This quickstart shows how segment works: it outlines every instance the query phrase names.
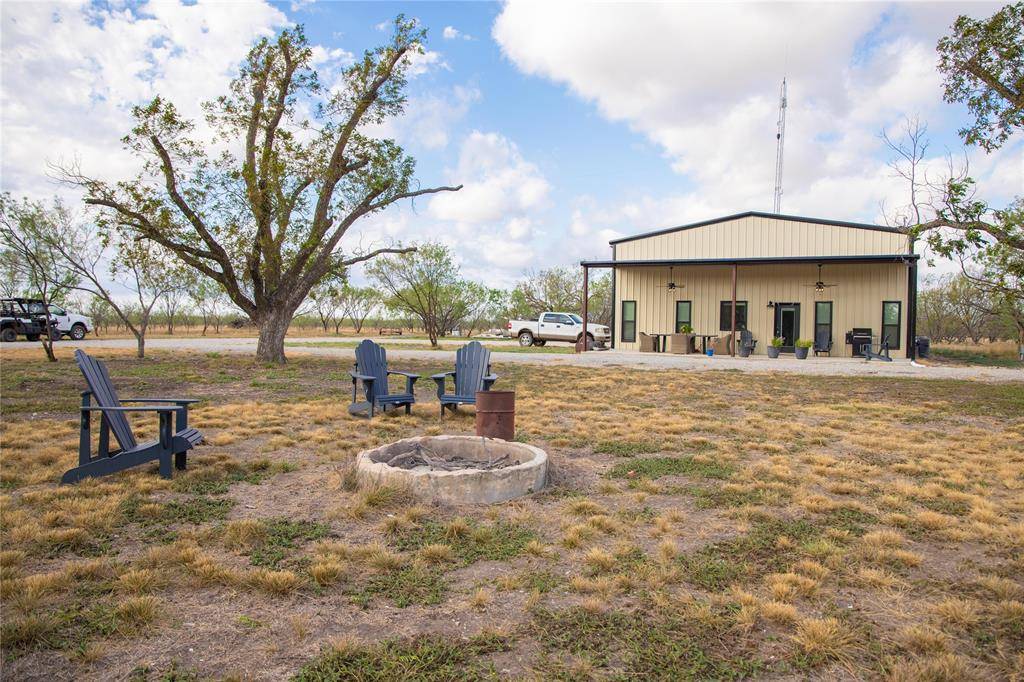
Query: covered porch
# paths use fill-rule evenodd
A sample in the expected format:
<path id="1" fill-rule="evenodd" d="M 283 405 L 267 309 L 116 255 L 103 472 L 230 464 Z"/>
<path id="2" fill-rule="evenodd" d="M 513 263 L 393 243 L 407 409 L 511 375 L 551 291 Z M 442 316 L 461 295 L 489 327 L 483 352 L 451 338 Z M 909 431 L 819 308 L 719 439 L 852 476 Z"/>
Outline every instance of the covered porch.
<path id="1" fill-rule="evenodd" d="M 855 357 L 859 347 L 848 343 L 850 331 L 871 335 L 877 344 L 886 337 L 893 357 L 904 358 L 914 356 L 916 280 L 917 255 L 911 254 L 888 255 L 709 259 L 669 259 L 582 261 L 584 288 L 582 314 L 587 319 L 590 270 L 597 267 L 613 269 L 613 347 L 620 351 L 671 350 L 668 339 L 685 330 L 695 335 L 697 351 L 717 341 L 718 354 L 739 355 L 741 337 L 753 343 L 752 355 L 764 356 L 773 337 L 783 338 L 783 353 L 792 353 L 799 338 L 812 342 L 824 352 L 836 357 Z"/>

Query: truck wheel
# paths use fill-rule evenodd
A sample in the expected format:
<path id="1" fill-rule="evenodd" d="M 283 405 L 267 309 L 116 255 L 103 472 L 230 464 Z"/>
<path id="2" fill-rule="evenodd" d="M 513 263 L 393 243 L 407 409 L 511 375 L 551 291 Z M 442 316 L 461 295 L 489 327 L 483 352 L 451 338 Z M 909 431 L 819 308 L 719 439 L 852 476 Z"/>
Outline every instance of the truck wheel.
<path id="1" fill-rule="evenodd" d="M 538 347 L 542 347 L 546 345 L 546 340 L 541 340 L 535 339 L 533 343 L 533 346 Z"/>
<path id="2" fill-rule="evenodd" d="M 518 337 L 520 346 L 525 347 L 531 346 L 534 342 L 534 338 L 532 333 L 528 331 L 522 331 Z"/>
<path id="3" fill-rule="evenodd" d="M 594 336 L 588 332 L 586 336 L 586 348 L 589 352 L 589 350 L 593 350 L 595 341 Z M 576 338 L 576 343 L 579 343 L 582 336 L 582 334 Z"/>
<path id="4" fill-rule="evenodd" d="M 72 339 L 77 340 L 81 340 L 85 338 L 86 334 L 86 329 L 84 325 L 80 323 L 75 323 L 72 327 L 70 331 L 70 335 Z"/>
<path id="5" fill-rule="evenodd" d="M 49 335 L 51 342 L 59 341 L 62 337 L 62 333 L 54 327 L 50 329 Z"/>
<path id="6" fill-rule="evenodd" d="M 15 330 L 11 327 L 7 327 L 0 331 L 0 341 L 7 342 L 13 342 L 17 340 L 17 334 Z"/>

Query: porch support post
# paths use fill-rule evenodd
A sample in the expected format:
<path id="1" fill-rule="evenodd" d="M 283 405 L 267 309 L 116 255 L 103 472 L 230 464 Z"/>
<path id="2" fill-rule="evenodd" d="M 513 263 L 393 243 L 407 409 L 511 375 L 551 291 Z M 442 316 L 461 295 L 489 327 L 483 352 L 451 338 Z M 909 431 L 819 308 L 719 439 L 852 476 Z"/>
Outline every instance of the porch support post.
<path id="1" fill-rule="evenodd" d="M 731 355 L 735 357 L 735 351 L 736 341 L 735 337 L 736 331 L 736 309 L 737 287 L 737 264 L 733 263 L 731 271 L 732 289 L 731 324 L 731 335 L 732 337 L 730 346 L 731 350 Z"/>
<path id="2" fill-rule="evenodd" d="M 580 352 L 586 352 L 587 348 L 588 314 L 589 312 L 588 308 L 589 298 L 588 283 L 589 268 L 583 264 L 582 312 L 583 326 L 581 339 Z"/>

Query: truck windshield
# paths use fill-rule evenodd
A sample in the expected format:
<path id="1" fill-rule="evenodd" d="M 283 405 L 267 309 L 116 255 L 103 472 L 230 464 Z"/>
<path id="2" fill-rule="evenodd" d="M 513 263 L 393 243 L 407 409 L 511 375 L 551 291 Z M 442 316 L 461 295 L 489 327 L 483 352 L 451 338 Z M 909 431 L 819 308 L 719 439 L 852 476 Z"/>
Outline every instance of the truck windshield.
<path id="1" fill-rule="evenodd" d="M 579 316 L 575 314 L 569 314 L 569 316 L 573 321 L 574 323 L 578 324 L 582 324 L 582 318 Z"/>

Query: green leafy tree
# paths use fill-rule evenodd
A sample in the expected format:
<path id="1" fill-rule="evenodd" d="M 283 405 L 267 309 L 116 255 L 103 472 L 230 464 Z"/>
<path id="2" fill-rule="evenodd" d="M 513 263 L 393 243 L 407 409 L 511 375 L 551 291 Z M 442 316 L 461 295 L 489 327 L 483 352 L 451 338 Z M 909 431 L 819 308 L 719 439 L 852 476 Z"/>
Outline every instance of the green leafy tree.
<path id="1" fill-rule="evenodd" d="M 226 94 L 205 105 L 206 121 L 215 133 L 213 141 L 199 138 L 192 122 L 181 117 L 173 103 L 161 97 L 134 109 L 135 125 L 123 143 L 146 162 L 138 177 L 114 184 L 87 177 L 76 168 L 63 168 L 63 178 L 85 189 L 87 204 L 101 208 L 105 220 L 117 229 L 165 248 L 186 264 L 218 283 L 236 306 L 260 327 L 256 356 L 265 361 L 284 362 L 284 337 L 295 313 L 317 283 L 330 273 L 383 253 L 406 251 L 394 248 L 345 253 L 341 240 L 355 222 L 401 200 L 462 187 L 419 188 L 414 176 L 415 161 L 391 140 L 370 138 L 364 131 L 402 113 L 410 55 L 422 52 L 426 33 L 413 20 L 397 17 L 391 42 L 366 53 L 341 74 L 338 88 L 323 88 L 312 65 L 313 53 L 300 26 L 256 42 Z M 317 112 L 313 122 L 303 116 L 306 111 Z"/>
<path id="2" fill-rule="evenodd" d="M 511 292 L 509 298 L 509 317 L 517 319 L 531 319 L 546 311 L 556 311 L 575 312 L 580 310 L 582 305 L 583 276 L 581 268 L 558 267 L 530 273 Z M 611 298 L 611 274 L 592 276 L 588 284 L 588 307 L 591 323 L 610 324 L 612 303 Z"/>
<path id="3" fill-rule="evenodd" d="M 341 312 L 335 324 L 335 334 L 340 333 L 340 326 L 346 318 L 350 321 L 356 334 L 360 334 L 366 320 L 381 304 L 381 295 L 374 287 L 358 287 L 347 283 L 337 292 L 336 300 Z"/>
<path id="4" fill-rule="evenodd" d="M 1005 6 L 986 20 L 977 20 L 967 16 L 959 16 L 952 26 L 952 33 L 938 41 L 939 69 L 944 77 L 944 97 L 948 102 L 965 104 L 973 116 L 973 124 L 959 131 L 966 144 L 982 146 L 988 153 L 998 148 L 1024 126 L 1024 3 L 1020 2 Z M 914 237 L 925 236 L 930 247 L 940 254 L 951 258 L 972 259 L 985 264 L 985 270 L 992 274 L 995 268 L 1003 267 L 1008 276 L 997 275 L 987 283 L 1009 295 L 1021 295 L 1020 283 L 1024 270 L 1024 199 L 1018 197 L 1005 209 L 995 209 L 977 196 L 975 182 L 965 169 L 933 189 L 937 196 L 932 202 L 934 217 L 926 221 L 919 220 L 909 230 Z"/>
<path id="5" fill-rule="evenodd" d="M 1015 130 L 1024 126 L 1024 1 L 1005 6 L 989 18 L 980 21 L 962 14 L 954 21 L 952 34 L 941 38 L 938 43 L 939 69 L 944 77 L 944 98 L 947 102 L 965 104 L 974 118 L 973 124 L 961 130 L 960 134 L 968 144 L 978 145 L 990 151 L 1004 144 Z"/>
<path id="6" fill-rule="evenodd" d="M 378 258 L 366 268 L 367 274 L 380 288 L 385 295 L 384 304 L 388 309 L 399 316 L 406 315 L 419 321 L 433 346 L 437 346 L 438 338 L 445 336 L 462 322 L 470 309 L 472 291 L 459 276 L 459 269 L 445 245 L 430 243 L 419 246 L 415 251 Z"/>
<path id="7" fill-rule="evenodd" d="M 3 259 L 6 267 L 11 268 L 13 280 L 21 283 L 25 294 L 43 301 L 43 311 L 47 331 L 38 336 L 49 362 L 57 362 L 53 349 L 54 338 L 49 332 L 54 322 L 50 314 L 49 304 L 54 303 L 78 284 L 79 278 L 75 271 L 65 266 L 60 252 L 51 241 L 50 236 L 61 222 L 67 220 L 67 212 L 64 206 L 56 201 L 51 209 L 41 203 L 23 199 L 19 202 L 13 199 L 10 194 L 4 194 L 0 199 L 0 240 L 4 253 Z"/>

